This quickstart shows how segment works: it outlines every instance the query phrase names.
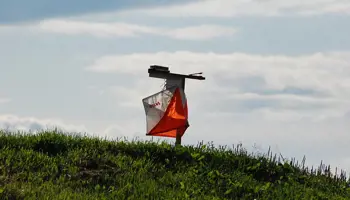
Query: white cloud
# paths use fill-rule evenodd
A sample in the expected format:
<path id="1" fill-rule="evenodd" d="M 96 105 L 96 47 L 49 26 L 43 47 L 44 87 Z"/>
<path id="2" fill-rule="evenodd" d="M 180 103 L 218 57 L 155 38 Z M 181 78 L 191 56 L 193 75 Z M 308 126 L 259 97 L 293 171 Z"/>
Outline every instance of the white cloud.
<path id="1" fill-rule="evenodd" d="M 125 11 L 125 13 L 143 13 L 160 16 L 173 17 L 226 17 L 249 16 L 270 16 L 293 15 L 318 15 L 330 13 L 341 14 L 350 14 L 350 2 L 342 0 L 310 0 L 306 1 L 298 0 L 283 0 L 285 1 L 276 0 L 205 0 L 200 1 L 196 1 L 180 5 L 163 6 L 147 9 L 138 9 L 130 11 Z"/>
<path id="2" fill-rule="evenodd" d="M 86 126 L 82 125 L 74 125 L 65 123 L 60 120 L 54 119 L 40 119 L 33 117 L 22 117 L 14 115 L 0 115 L 0 129 L 4 129 L 12 131 L 34 131 L 34 132 L 48 129 L 52 129 L 56 128 L 63 131 L 72 132 L 87 132 Z"/>
<path id="3" fill-rule="evenodd" d="M 226 54 L 202 53 L 180 51 L 176 52 L 140 53 L 125 55 L 108 55 L 97 60 L 86 69 L 90 71 L 104 73 L 125 73 L 138 80 L 139 84 L 132 89 L 114 88 L 115 93 L 126 98 L 124 102 L 128 104 L 138 106 L 139 99 L 148 92 L 154 91 L 155 88 L 143 83 L 148 79 L 147 69 L 149 65 L 156 64 L 170 66 L 171 71 L 188 73 L 203 72 L 208 79 L 203 82 L 193 81 L 187 86 L 187 90 L 192 97 L 197 100 L 196 108 L 206 108 L 208 112 L 249 113 L 277 120 L 308 118 L 315 120 L 344 116 L 350 108 L 350 84 L 349 80 L 350 74 L 350 52 L 318 53 L 301 56 L 290 56 L 276 55 L 266 56 L 237 53 Z M 214 94 L 215 99 L 211 98 Z"/>
<path id="4" fill-rule="evenodd" d="M 176 28 L 171 28 L 155 27 L 132 24 L 125 23 L 119 22 L 114 23 L 112 22 L 99 22 L 81 21 L 77 21 L 56 19 L 54 20 L 45 20 L 40 22 L 38 26 L 41 30 L 51 32 L 72 35 L 77 35 L 86 34 L 95 36 L 100 37 L 137 37 L 143 34 L 148 34 L 168 37 L 173 39 L 184 40 L 206 40 L 218 37 L 230 36 L 236 33 L 236 29 L 230 27 L 226 27 L 222 26 L 206 24 L 195 26 Z"/>
<path id="5" fill-rule="evenodd" d="M 172 29 L 174 30 L 168 29 L 170 30 L 165 30 L 163 34 L 171 38 L 183 40 L 205 40 L 213 38 L 228 36 L 234 35 L 237 31 L 237 30 L 233 28 L 215 25 L 198 25 L 200 26 L 195 26 L 182 28 Z M 163 30 L 159 30 L 162 35 L 161 31 Z"/>
<path id="6" fill-rule="evenodd" d="M 133 124 L 132 121 L 125 121 L 125 122 L 108 126 L 104 131 L 102 131 L 104 135 L 108 136 L 108 138 L 113 139 L 127 139 L 128 141 L 136 139 L 141 140 L 146 140 L 150 138 L 144 134 L 140 132 L 136 125 L 137 124 Z"/>
<path id="7" fill-rule="evenodd" d="M 155 30 L 149 27 L 135 25 L 124 23 L 112 23 L 90 22 L 81 21 L 59 20 L 44 20 L 39 23 L 39 28 L 45 31 L 60 33 L 71 35 L 90 34 L 96 36 L 106 36 L 129 37 L 135 37 L 139 33 L 151 33 Z"/>
<path id="8" fill-rule="evenodd" d="M 9 98 L 0 98 L 0 104 L 3 103 L 7 103 L 11 101 L 11 99 Z"/>

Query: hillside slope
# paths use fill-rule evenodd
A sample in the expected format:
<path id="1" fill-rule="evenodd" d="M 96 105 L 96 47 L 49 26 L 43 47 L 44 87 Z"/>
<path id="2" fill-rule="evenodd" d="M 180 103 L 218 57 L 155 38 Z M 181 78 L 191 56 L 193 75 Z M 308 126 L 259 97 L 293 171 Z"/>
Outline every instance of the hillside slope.
<path id="1" fill-rule="evenodd" d="M 328 168 L 321 168 L 312 171 L 288 162 L 281 164 L 270 154 L 264 157 L 254 157 L 239 146 L 233 149 L 223 148 L 217 149 L 203 145 L 192 147 L 175 147 L 165 143 L 109 141 L 96 138 L 51 132 L 45 132 L 35 135 L 16 134 L 0 132 L 0 199 L 131 199 L 199 199 L 203 200 L 224 199 L 344 199 L 350 199 L 350 190 L 345 176 L 335 177 L 327 172 Z"/>

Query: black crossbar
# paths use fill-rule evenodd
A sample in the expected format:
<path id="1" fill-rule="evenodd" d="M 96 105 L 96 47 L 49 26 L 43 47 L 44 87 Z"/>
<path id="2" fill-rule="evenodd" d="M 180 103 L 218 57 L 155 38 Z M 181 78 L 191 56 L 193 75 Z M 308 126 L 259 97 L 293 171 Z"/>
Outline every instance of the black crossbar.
<path id="1" fill-rule="evenodd" d="M 169 73 L 171 72 L 167 69 L 169 68 L 157 68 L 153 65 L 148 69 L 149 77 L 159 78 L 163 79 L 170 78 L 183 78 L 192 79 L 201 80 L 205 80 L 205 77 L 196 75 L 187 75 L 183 74 Z M 157 67 L 159 67 L 158 65 Z"/>

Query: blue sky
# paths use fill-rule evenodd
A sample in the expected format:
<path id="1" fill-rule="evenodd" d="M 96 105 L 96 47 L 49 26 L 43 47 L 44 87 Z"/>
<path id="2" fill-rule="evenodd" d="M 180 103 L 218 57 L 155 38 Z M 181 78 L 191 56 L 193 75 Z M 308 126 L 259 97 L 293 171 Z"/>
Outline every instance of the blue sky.
<path id="1" fill-rule="evenodd" d="M 348 154 L 350 89 L 350 2 L 339 0 L 282 1 L 273 0 L 267 1 L 248 0 L 170 1 L 121 1 L 116 4 L 113 0 L 100 3 L 76 1 L 73 5 L 67 1 L 53 2 L 34 0 L 30 4 L 18 1 L 0 1 L 0 112 L 0 127 L 27 130 L 56 126 L 69 131 L 86 131 L 91 134 L 113 138 L 123 136 L 147 139 L 144 112 L 141 99 L 160 90 L 162 81 L 148 78 L 147 69 L 151 64 L 168 65 L 173 72 L 191 73 L 203 71 L 207 81 L 188 81 L 186 88 L 188 99 L 191 125 L 183 139 L 184 144 L 196 144 L 200 141 L 212 141 L 216 144 L 236 144 L 240 142 L 250 150 L 255 143 L 259 151 L 266 152 L 270 145 L 274 152 L 299 159 L 305 155 L 309 164 L 317 165 L 322 161 L 349 170 L 350 158 Z"/>

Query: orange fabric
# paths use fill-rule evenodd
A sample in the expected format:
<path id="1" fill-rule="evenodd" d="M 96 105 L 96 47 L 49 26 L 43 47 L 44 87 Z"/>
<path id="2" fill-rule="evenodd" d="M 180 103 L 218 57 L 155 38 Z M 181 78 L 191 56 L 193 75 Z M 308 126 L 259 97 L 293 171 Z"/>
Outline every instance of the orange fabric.
<path id="1" fill-rule="evenodd" d="M 176 138 L 177 129 L 178 130 L 180 135 L 182 136 L 188 127 L 187 114 L 187 104 L 184 108 L 183 104 L 181 94 L 178 88 L 176 90 L 163 117 L 155 127 L 150 131 L 148 135 L 157 136 L 169 137 Z"/>

